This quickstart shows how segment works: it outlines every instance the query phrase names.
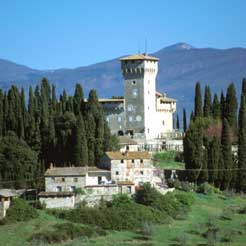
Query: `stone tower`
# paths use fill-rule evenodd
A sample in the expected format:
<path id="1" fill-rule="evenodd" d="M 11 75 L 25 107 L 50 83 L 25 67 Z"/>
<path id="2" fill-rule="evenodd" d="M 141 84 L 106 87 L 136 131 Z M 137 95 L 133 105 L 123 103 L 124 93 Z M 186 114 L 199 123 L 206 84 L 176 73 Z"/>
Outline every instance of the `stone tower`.
<path id="1" fill-rule="evenodd" d="M 158 70 L 158 58 L 149 56 L 145 54 L 137 54 L 130 56 L 124 57 L 120 59 L 122 72 L 124 79 L 124 87 L 125 109 L 125 128 L 127 134 L 131 134 L 138 138 L 142 138 L 151 139 L 156 137 L 156 132 L 157 130 L 154 123 L 156 114 L 156 77 Z"/>

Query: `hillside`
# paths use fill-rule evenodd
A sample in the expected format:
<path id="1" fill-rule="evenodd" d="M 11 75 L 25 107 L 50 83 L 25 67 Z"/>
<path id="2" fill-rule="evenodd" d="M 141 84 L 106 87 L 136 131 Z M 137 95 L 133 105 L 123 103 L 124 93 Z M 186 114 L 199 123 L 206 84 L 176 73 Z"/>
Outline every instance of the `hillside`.
<path id="1" fill-rule="evenodd" d="M 192 108 L 194 87 L 195 83 L 199 80 L 203 84 L 209 84 L 213 91 L 220 93 L 221 89 L 226 87 L 231 81 L 235 82 L 237 88 L 240 88 L 241 79 L 246 76 L 246 71 L 245 67 L 246 61 L 246 48 L 233 48 L 224 50 L 209 48 L 195 48 L 188 44 L 183 43 L 179 43 L 174 45 L 164 48 L 152 54 L 160 59 L 159 70 L 157 81 L 157 86 L 158 90 L 165 92 L 169 95 L 178 99 L 178 106 L 180 110 L 184 106 L 188 108 Z M 123 95 L 123 86 L 120 65 L 118 58 L 111 60 L 83 67 L 79 67 L 72 69 L 44 70 L 36 70 L 4 60 L 0 60 L 0 87 L 4 89 L 8 88 L 13 82 L 19 86 L 27 89 L 30 84 L 37 84 L 43 76 L 47 77 L 52 83 L 56 84 L 58 93 L 65 89 L 70 94 L 72 94 L 75 83 L 79 82 L 83 85 L 86 95 L 91 88 L 96 88 L 100 97 L 110 97 L 114 95 Z"/>

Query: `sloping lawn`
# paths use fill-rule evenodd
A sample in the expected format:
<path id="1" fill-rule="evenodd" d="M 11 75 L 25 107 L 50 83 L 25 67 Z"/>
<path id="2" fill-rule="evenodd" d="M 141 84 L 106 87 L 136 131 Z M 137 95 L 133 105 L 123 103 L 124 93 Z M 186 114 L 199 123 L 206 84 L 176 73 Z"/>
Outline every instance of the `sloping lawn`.
<path id="1" fill-rule="evenodd" d="M 181 169 L 181 170 L 185 168 L 184 163 L 180 161 L 177 160 L 180 158 L 177 158 L 179 154 L 179 152 L 171 151 L 167 151 L 165 152 L 160 152 L 155 154 L 154 157 L 154 165 L 163 169 Z"/>
<path id="2" fill-rule="evenodd" d="M 245 246 L 246 238 L 246 214 L 240 214 L 234 213 L 231 218 L 231 220 L 224 220 L 220 218 L 224 213 L 224 209 L 233 206 L 246 205 L 246 199 L 238 196 L 232 197 L 227 197 L 217 194 L 204 195 L 200 194 L 195 194 L 195 201 L 190 212 L 188 214 L 186 218 L 181 220 L 174 220 L 168 224 L 153 226 L 153 231 L 151 239 L 145 242 L 136 240 L 137 236 L 136 234 L 128 232 L 119 232 L 111 233 L 105 237 L 100 237 L 89 241 L 87 245 L 96 245 L 100 246 L 113 245 L 122 245 L 132 246 L 136 245 L 147 246 L 159 246 L 198 245 L 202 246 L 214 244 L 209 244 L 209 239 L 205 238 L 202 234 L 207 231 L 207 224 L 210 223 L 219 228 L 218 235 L 218 239 L 215 245 L 220 246 L 231 245 L 226 242 L 220 242 L 225 235 L 232 235 L 232 245 L 239 246 Z M 68 244 L 71 245 L 81 245 L 79 244 Z"/>
<path id="3" fill-rule="evenodd" d="M 126 231 L 120 232 L 111 231 L 107 235 L 88 239 L 84 237 L 64 243 L 51 245 L 56 245 L 77 246 L 81 245 L 96 246 L 140 246 L 157 246 L 198 245 L 202 246 L 214 244 L 208 244 L 210 239 L 203 234 L 208 231 L 208 227 L 216 227 L 216 246 L 220 246 L 231 245 L 225 240 L 232 240 L 232 246 L 245 246 L 246 238 L 246 215 L 244 210 L 240 215 L 238 212 L 230 212 L 232 207 L 246 206 L 246 198 L 237 196 L 229 197 L 219 194 L 212 194 L 208 195 L 198 194 L 194 194 L 195 200 L 191 210 L 186 217 L 179 220 L 173 220 L 168 224 L 153 226 L 150 240 L 144 241 L 141 236 L 135 233 Z M 52 226 L 58 223 L 62 223 L 66 222 L 49 215 L 44 211 L 39 211 L 40 214 L 39 218 L 30 221 L 0 226 L 0 246 L 23 246 L 28 245 L 33 246 L 40 245 L 48 245 L 46 244 L 30 243 L 28 240 L 32 234 L 43 230 L 52 229 Z"/>

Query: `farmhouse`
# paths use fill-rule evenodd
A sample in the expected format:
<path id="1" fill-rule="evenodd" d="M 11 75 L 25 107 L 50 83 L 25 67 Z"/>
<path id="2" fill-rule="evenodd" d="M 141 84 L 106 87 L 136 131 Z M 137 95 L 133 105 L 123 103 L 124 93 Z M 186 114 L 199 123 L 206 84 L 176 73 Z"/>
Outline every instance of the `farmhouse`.
<path id="1" fill-rule="evenodd" d="M 102 158 L 99 167 L 53 167 L 52 164 L 45 174 L 45 191 L 39 194 L 39 198 L 42 203 L 45 203 L 47 208 L 73 208 L 78 203 L 84 201 L 93 206 L 99 202 L 102 197 L 105 200 L 111 200 L 114 194 L 123 193 L 131 195 L 135 194 L 135 188 L 147 182 L 159 189 L 163 187 L 164 178 L 161 172 L 156 172 L 156 170 L 152 164 L 151 154 L 147 152 L 106 152 Z"/>

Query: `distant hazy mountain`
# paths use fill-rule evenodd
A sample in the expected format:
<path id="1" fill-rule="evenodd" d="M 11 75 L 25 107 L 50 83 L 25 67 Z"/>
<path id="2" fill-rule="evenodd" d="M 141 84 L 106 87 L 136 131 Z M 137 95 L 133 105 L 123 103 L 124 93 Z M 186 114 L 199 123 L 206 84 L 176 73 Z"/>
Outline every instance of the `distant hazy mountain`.
<path id="1" fill-rule="evenodd" d="M 246 48 L 219 49 L 207 48 L 197 48 L 185 43 L 179 43 L 160 50 L 152 55 L 160 58 L 157 85 L 158 90 L 166 93 L 171 97 L 177 98 L 180 112 L 184 106 L 190 109 L 193 105 L 194 86 L 197 80 L 201 81 L 202 85 L 209 84 L 214 92 L 220 93 L 221 89 L 225 89 L 232 80 L 235 83 L 238 90 L 240 89 L 242 77 L 246 77 Z M 52 83 L 56 84 L 58 93 L 65 89 L 69 94 L 73 94 L 75 82 L 81 83 L 86 93 L 92 88 L 96 88 L 100 97 L 110 97 L 114 95 L 123 95 L 123 80 L 120 69 L 120 63 L 117 59 L 103 62 L 84 67 L 80 67 L 73 69 L 44 70 L 42 71 L 33 69 L 4 60 L 0 60 L 0 88 L 7 89 L 13 82 L 20 87 L 28 88 L 30 84 L 34 85 L 40 82 L 42 77 L 47 77 Z"/>

